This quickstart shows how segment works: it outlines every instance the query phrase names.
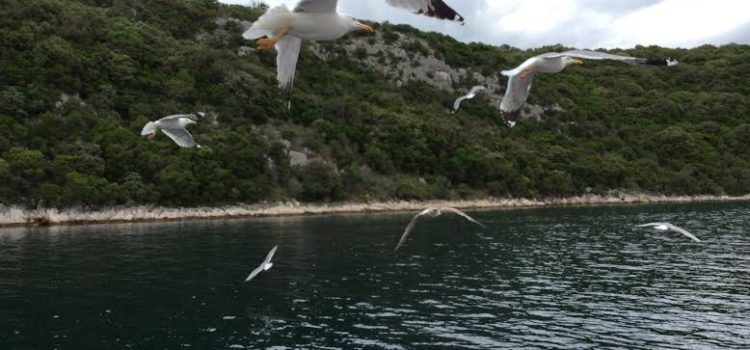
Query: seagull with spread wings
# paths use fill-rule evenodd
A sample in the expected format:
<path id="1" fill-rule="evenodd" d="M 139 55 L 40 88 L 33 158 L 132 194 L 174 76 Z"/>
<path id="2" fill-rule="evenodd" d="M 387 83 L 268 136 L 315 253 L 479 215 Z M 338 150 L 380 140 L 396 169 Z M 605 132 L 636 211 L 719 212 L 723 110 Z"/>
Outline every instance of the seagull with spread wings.
<path id="1" fill-rule="evenodd" d="M 278 246 L 274 246 L 272 250 L 268 253 L 263 263 L 259 266 L 253 271 L 250 274 L 246 279 L 245 282 L 248 282 L 254 278 L 259 274 L 264 271 L 268 271 L 273 265 L 271 261 L 273 257 L 277 250 Z"/>
<path id="2" fill-rule="evenodd" d="M 426 209 L 415 216 L 413 218 L 409 223 L 396 247 L 394 251 L 398 251 L 398 250 L 405 242 L 408 236 L 415 226 L 418 219 L 426 215 L 432 218 L 436 218 L 444 213 L 451 213 L 456 214 L 466 219 L 471 222 L 479 225 L 483 227 L 487 227 L 481 223 L 477 221 L 467 214 L 457 209 L 449 207 L 444 207 L 442 208 L 430 208 Z"/>
<path id="3" fill-rule="evenodd" d="M 191 134 L 186 128 L 192 124 L 197 124 L 198 121 L 205 116 L 205 113 L 200 112 L 196 113 L 190 114 L 171 115 L 154 122 L 147 123 L 142 130 L 141 136 L 148 136 L 152 141 L 160 130 L 174 141 L 179 146 L 184 148 L 201 147 L 194 140 Z"/>
<path id="4" fill-rule="evenodd" d="M 460 107 L 460 105 L 464 100 L 469 99 L 473 99 L 480 92 L 487 89 L 483 86 L 474 86 L 467 94 L 456 99 L 454 103 L 454 114 Z"/>
<path id="5" fill-rule="evenodd" d="M 673 66 L 679 63 L 675 60 L 669 59 L 649 59 L 616 55 L 596 51 L 580 50 L 572 50 L 560 53 L 553 52 L 540 55 L 529 59 L 515 69 L 508 71 L 503 71 L 502 75 L 509 77 L 506 92 L 500 107 L 503 115 L 507 121 L 514 123 L 519 119 L 529 95 L 535 73 L 558 73 L 571 65 L 583 65 L 582 59 L 597 60 L 612 60 L 634 65 Z"/>
<path id="6" fill-rule="evenodd" d="M 252 27 L 243 34 L 244 39 L 257 40 L 257 49 L 277 49 L 277 75 L 280 89 L 291 92 L 302 40 L 323 41 L 336 40 L 351 32 L 361 30 L 369 32 L 374 31 L 371 27 L 358 21 L 349 15 L 340 14 L 336 11 L 338 0 L 300 0 L 291 12 L 284 4 L 270 9 L 254 23 Z M 441 0 L 384 0 L 390 6 L 411 11 L 418 14 L 440 19 L 451 20 L 463 23 L 465 19 Z"/>
<path id="7" fill-rule="evenodd" d="M 682 234 L 696 242 L 701 242 L 701 240 L 686 230 L 676 226 L 670 223 L 662 222 L 658 222 L 656 223 L 652 223 L 640 225 L 636 226 L 640 228 L 645 228 L 647 227 L 662 231 L 674 231 Z"/>

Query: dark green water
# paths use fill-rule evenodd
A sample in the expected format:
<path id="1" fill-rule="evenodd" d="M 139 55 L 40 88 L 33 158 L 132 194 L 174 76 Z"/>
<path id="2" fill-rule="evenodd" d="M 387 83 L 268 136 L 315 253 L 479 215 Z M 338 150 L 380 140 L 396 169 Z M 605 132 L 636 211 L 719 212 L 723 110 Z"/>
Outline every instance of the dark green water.
<path id="1" fill-rule="evenodd" d="M 472 214 L 491 228 L 485 231 L 449 215 L 421 222 L 401 252 L 391 252 L 410 215 L 350 216 L 146 224 L 0 230 L 0 349 L 420 349 L 750 349 L 750 204 L 644 206 L 476 212 Z M 699 245 L 678 234 L 633 229 L 635 223 L 668 220 L 695 233 L 705 241 Z M 241 282 L 275 244 L 279 245 L 274 267 L 247 284 Z"/>

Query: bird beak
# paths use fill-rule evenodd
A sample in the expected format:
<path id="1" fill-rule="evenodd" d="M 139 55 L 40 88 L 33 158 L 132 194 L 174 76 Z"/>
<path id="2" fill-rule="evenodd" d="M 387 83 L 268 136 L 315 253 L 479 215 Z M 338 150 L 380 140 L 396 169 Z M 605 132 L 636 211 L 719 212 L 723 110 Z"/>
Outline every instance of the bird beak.
<path id="1" fill-rule="evenodd" d="M 579 60 L 575 59 L 577 60 L 573 60 L 573 63 L 577 65 L 583 65 L 584 63 L 583 61 Z"/>
<path id="2" fill-rule="evenodd" d="M 360 22 L 357 22 L 357 26 L 362 30 L 369 33 L 373 33 L 374 32 L 373 28 Z"/>
<path id="3" fill-rule="evenodd" d="M 197 122 L 193 120 L 189 120 L 189 124 L 197 124 Z"/>

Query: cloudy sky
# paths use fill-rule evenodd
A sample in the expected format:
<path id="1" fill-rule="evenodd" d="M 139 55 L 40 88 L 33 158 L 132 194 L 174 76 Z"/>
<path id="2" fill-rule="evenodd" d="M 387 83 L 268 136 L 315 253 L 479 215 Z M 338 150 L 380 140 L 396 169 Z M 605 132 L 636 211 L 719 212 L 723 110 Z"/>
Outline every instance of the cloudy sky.
<path id="1" fill-rule="evenodd" d="M 628 48 L 638 45 L 658 45 L 670 47 L 693 47 L 708 43 L 718 45 L 732 42 L 750 44 L 750 0 L 444 0 L 466 18 L 467 22 L 465 26 L 420 17 L 386 6 L 384 0 L 340 0 L 339 11 L 350 14 L 360 19 L 406 23 L 421 29 L 441 32 L 466 42 L 476 41 L 497 45 L 507 44 L 523 48 L 528 48 L 557 44 L 580 48 Z M 269 5 L 287 4 L 291 9 L 298 0 L 261 0 Z M 226 3 L 249 4 L 255 0 L 219 0 Z"/>

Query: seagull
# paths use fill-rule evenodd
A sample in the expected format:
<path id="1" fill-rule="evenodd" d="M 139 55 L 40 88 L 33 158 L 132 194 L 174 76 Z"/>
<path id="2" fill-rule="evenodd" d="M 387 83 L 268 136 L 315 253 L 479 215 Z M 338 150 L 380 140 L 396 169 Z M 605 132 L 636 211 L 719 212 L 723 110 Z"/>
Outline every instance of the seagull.
<path id="1" fill-rule="evenodd" d="M 291 12 L 284 4 L 271 8 L 254 23 L 252 27 L 243 34 L 244 39 L 256 40 L 257 48 L 263 50 L 275 47 L 277 51 L 277 76 L 280 88 L 287 93 L 291 92 L 302 40 L 323 41 L 336 40 L 351 32 L 360 30 L 373 33 L 373 28 L 358 21 L 351 16 L 336 12 L 338 0 L 300 0 Z M 411 11 L 417 14 L 464 23 L 464 18 L 447 5 L 441 0 L 384 0 L 391 6 Z"/>
<path id="2" fill-rule="evenodd" d="M 456 99 L 454 103 L 454 109 L 453 113 L 455 113 L 459 108 L 462 101 L 468 99 L 472 99 L 476 96 L 478 92 L 485 90 L 486 90 L 486 87 L 482 86 L 474 86 L 470 91 L 469 93 Z"/>
<path id="3" fill-rule="evenodd" d="M 150 140 L 154 139 L 159 131 L 161 131 L 169 137 L 179 146 L 184 148 L 201 147 L 194 140 L 191 134 L 187 131 L 186 126 L 193 124 L 197 124 L 197 121 L 204 117 L 206 113 L 201 112 L 190 114 L 171 115 L 154 122 L 150 122 L 145 125 L 141 132 L 141 136 L 147 136 Z"/>
<path id="4" fill-rule="evenodd" d="M 678 232 L 688 237 L 697 242 L 701 242 L 701 240 L 689 232 L 685 230 L 670 223 L 663 223 L 659 222 L 657 223 L 653 223 L 638 225 L 639 228 L 652 227 L 655 229 L 663 231 L 669 231 L 669 230 L 673 231 Z"/>
<path id="5" fill-rule="evenodd" d="M 262 264 L 253 271 L 250 274 L 246 279 L 245 282 L 248 282 L 257 276 L 260 272 L 269 270 L 273 265 L 271 261 L 278 247 L 279 246 L 275 246 L 267 255 L 266 258 Z"/>
<path id="6" fill-rule="evenodd" d="M 529 95 L 535 73 L 558 73 L 571 65 L 584 65 L 580 59 L 601 60 L 614 60 L 629 64 L 636 65 L 671 66 L 677 65 L 679 61 L 668 58 L 664 59 L 649 59 L 615 55 L 601 52 L 585 50 L 572 50 L 560 53 L 553 52 L 540 55 L 529 59 L 515 69 L 507 71 L 502 71 L 502 75 L 509 77 L 507 89 L 500 108 L 505 118 L 510 122 L 516 122 L 520 116 Z"/>
<path id="7" fill-rule="evenodd" d="M 430 208 L 426 209 L 415 216 L 409 223 L 405 231 L 397 245 L 394 251 L 396 251 L 402 246 L 409 234 L 413 229 L 418 219 L 426 214 L 432 218 L 436 218 L 445 212 L 452 213 L 459 215 L 474 223 L 475 223 L 483 227 L 487 227 L 474 219 L 467 214 L 457 209 L 449 207 L 445 207 L 443 208 Z"/>

